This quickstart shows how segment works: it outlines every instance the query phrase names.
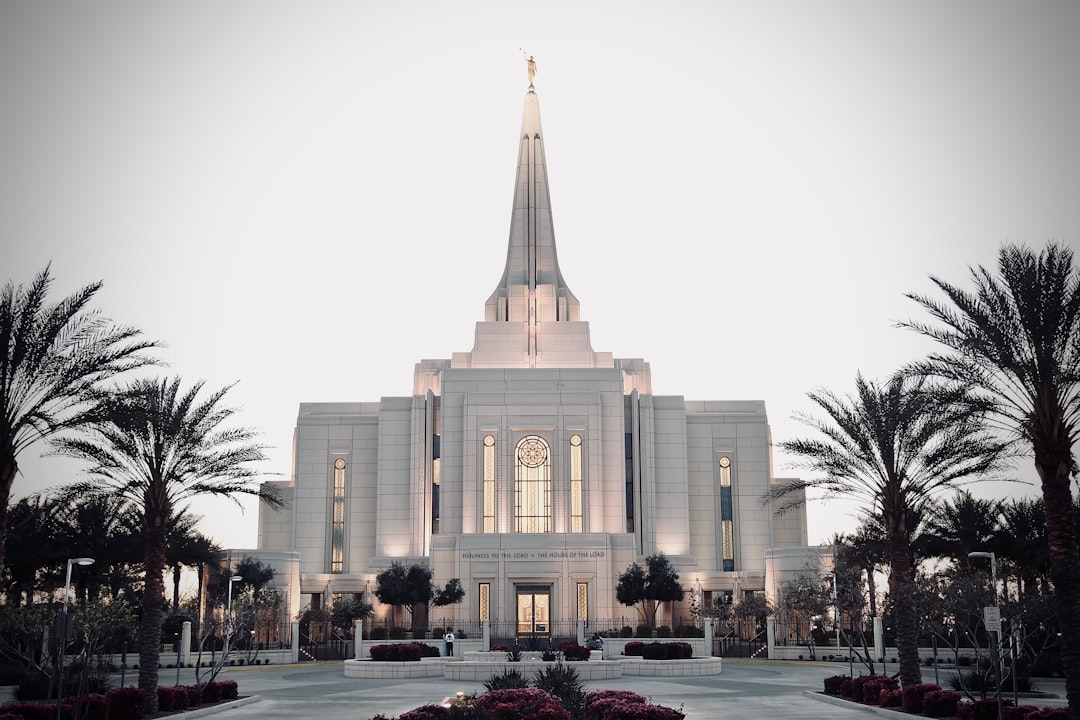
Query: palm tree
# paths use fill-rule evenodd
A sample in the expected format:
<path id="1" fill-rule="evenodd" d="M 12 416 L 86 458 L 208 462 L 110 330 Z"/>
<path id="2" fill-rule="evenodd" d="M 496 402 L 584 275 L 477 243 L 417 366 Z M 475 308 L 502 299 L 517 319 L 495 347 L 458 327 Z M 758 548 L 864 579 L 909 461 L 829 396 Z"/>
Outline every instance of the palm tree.
<path id="1" fill-rule="evenodd" d="M 168 524 L 166 543 L 166 565 L 172 569 L 172 613 L 179 613 L 179 588 L 181 580 L 182 570 L 185 566 L 200 569 L 207 564 L 215 561 L 221 549 L 213 540 L 198 532 L 197 526 L 202 517 L 188 513 L 187 508 L 182 508 L 173 512 Z"/>
<path id="2" fill-rule="evenodd" d="M 1027 499 L 1021 498 L 1002 503 L 1002 521 L 997 544 L 1001 550 L 1003 565 L 1012 567 L 1016 578 L 1017 602 L 1022 605 L 1028 592 L 1036 593 L 1040 591 L 1039 582 L 1048 576 L 1050 564 L 1047 543 L 1047 531 L 1045 510 L 1041 499 Z M 1050 592 L 1044 581 L 1041 592 Z"/>
<path id="3" fill-rule="evenodd" d="M 1050 242 L 1040 253 L 1016 244 L 1005 244 L 998 253 L 997 276 L 982 266 L 971 269 L 974 294 L 932 276 L 931 280 L 946 297 L 941 301 L 914 294 L 907 295 L 928 311 L 937 323 L 906 322 L 902 324 L 939 342 L 952 352 L 931 355 L 916 370 L 968 388 L 990 406 L 991 416 L 1032 452 L 1045 506 L 1052 580 L 1062 622 L 1062 661 L 1071 716 L 1080 720 L 1080 572 L 1070 476 L 1078 471 L 1072 449 L 1080 439 L 1080 271 L 1074 266 L 1072 251 L 1060 244 Z"/>
<path id="4" fill-rule="evenodd" d="M 825 390 L 807 394 L 826 413 L 827 419 L 820 420 L 801 413 L 795 417 L 819 433 L 824 439 L 800 439 L 779 443 L 784 450 L 804 459 L 800 466 L 823 474 L 817 478 L 804 479 L 773 489 L 774 499 L 797 498 L 808 488 L 824 491 L 825 497 L 844 497 L 862 500 L 871 514 L 879 514 L 884 523 L 890 563 L 889 586 L 896 630 L 901 683 L 906 685 L 921 682 L 913 592 L 914 571 L 910 546 L 912 517 L 936 492 L 952 487 L 956 482 L 994 471 L 1001 464 L 1005 448 L 982 430 L 979 408 L 962 390 L 948 395 L 926 386 L 925 380 L 897 372 L 882 387 L 857 375 L 855 395 L 845 399 Z"/>
<path id="5" fill-rule="evenodd" d="M 163 574 L 167 559 L 167 530 L 175 507 L 184 500 L 206 494 L 227 496 L 235 500 L 235 494 L 254 494 L 277 508 L 283 504 L 270 485 L 253 483 L 257 471 L 251 464 L 265 459 L 262 446 L 254 441 L 255 432 L 245 428 L 224 429 L 220 426 L 236 412 L 221 405 L 227 387 L 200 401 L 201 382 L 182 393 L 180 378 L 138 380 L 118 390 L 109 406 L 106 420 L 89 427 L 86 437 L 57 438 L 52 442 L 58 453 L 90 462 L 91 481 L 76 485 L 74 492 L 92 494 L 113 494 L 130 500 L 141 509 L 145 542 L 143 561 L 145 576 L 142 612 L 139 633 L 139 686 L 145 690 L 146 713 L 156 713 L 159 650 L 163 612 L 165 607 Z"/>
<path id="6" fill-rule="evenodd" d="M 3 566 L 10 494 L 18 469 L 17 456 L 36 440 L 85 425 L 98 417 L 97 410 L 103 397 L 100 384 L 120 373 L 152 363 L 142 352 L 157 345 L 153 342 L 138 340 L 139 331 L 135 328 L 115 325 L 98 311 L 87 309 L 87 305 L 101 286 L 101 282 L 92 283 L 55 304 L 47 304 L 47 296 L 52 282 L 48 266 L 26 287 L 8 282 L 0 293 L 0 460 L 0 567 Z"/>
<path id="7" fill-rule="evenodd" d="M 9 520 L 8 536 L 20 551 L 4 558 L 9 584 L 6 588 L 7 604 L 18 606 L 24 596 L 26 606 L 32 605 L 40 574 L 46 568 L 59 564 L 64 556 L 58 546 L 55 507 L 56 500 L 44 494 L 20 499 L 10 507 L 8 516 Z"/>
<path id="8" fill-rule="evenodd" d="M 952 500 L 946 499 L 931 505 L 927 525 L 928 542 L 935 557 L 951 559 L 958 567 L 970 564 L 968 556 L 970 552 L 992 550 L 1000 556 L 1001 550 L 996 543 L 1000 535 L 1002 503 L 996 500 L 975 498 L 969 491 L 960 491 Z"/>
<path id="9" fill-rule="evenodd" d="M 62 557 L 92 557 L 96 562 L 78 576 L 76 594 L 81 600 L 97 599 L 103 586 L 109 584 L 109 578 L 117 569 L 141 561 L 139 547 L 131 536 L 129 529 L 132 521 L 133 509 L 129 500 L 121 496 L 107 495 L 78 496 L 68 492 L 60 494 L 57 510 L 57 521 L 59 541 L 64 550 Z"/>

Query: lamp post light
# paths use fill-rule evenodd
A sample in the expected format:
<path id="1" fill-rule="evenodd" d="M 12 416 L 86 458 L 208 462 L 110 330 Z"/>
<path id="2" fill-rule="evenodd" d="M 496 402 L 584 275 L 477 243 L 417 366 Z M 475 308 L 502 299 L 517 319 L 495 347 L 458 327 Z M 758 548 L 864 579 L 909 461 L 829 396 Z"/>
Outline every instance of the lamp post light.
<path id="1" fill-rule="evenodd" d="M 68 627 L 68 597 L 70 589 L 72 570 L 72 565 L 89 566 L 95 562 L 94 558 L 80 557 L 78 558 L 68 558 L 66 565 L 66 574 L 61 617 L 59 621 L 60 646 L 58 656 L 58 685 L 57 708 L 57 720 L 60 720 L 63 695 L 64 669 L 64 662 L 66 654 L 66 646 Z"/>
<path id="2" fill-rule="evenodd" d="M 229 578 L 227 594 L 227 609 L 225 621 L 226 625 L 226 631 L 223 646 L 223 658 L 227 657 L 229 652 L 229 643 L 233 627 L 233 622 L 231 610 L 232 592 L 232 584 L 243 580 L 243 576 L 234 575 Z"/>
<path id="3" fill-rule="evenodd" d="M 990 617 L 989 608 L 984 608 L 984 624 L 992 635 L 995 670 L 996 695 L 998 710 L 998 718 L 1001 720 L 1003 711 L 1001 693 L 1001 663 L 1000 640 L 1001 629 L 1000 620 L 1000 607 L 997 592 L 996 567 L 996 558 L 993 552 L 976 551 L 968 553 L 968 557 L 972 559 L 989 558 L 991 567 L 991 587 L 993 595 L 993 613 Z"/>

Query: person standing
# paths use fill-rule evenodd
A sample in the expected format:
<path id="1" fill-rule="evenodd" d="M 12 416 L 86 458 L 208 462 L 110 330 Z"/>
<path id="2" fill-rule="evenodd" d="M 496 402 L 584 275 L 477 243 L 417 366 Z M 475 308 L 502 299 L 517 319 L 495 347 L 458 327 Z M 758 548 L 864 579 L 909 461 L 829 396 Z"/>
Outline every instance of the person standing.
<path id="1" fill-rule="evenodd" d="M 448 629 L 444 637 L 444 641 L 446 648 L 446 654 L 449 658 L 454 656 L 454 644 L 455 638 L 452 629 Z"/>

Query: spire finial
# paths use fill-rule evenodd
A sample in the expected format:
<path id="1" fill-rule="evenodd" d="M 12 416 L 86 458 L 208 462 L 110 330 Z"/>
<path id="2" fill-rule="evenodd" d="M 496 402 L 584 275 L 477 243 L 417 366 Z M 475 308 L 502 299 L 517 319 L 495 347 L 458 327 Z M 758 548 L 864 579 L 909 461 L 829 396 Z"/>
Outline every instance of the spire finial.
<path id="1" fill-rule="evenodd" d="M 532 55 L 530 55 L 523 50 L 522 51 L 527 62 L 529 86 L 532 90 L 534 78 L 537 72 L 537 67 Z"/>

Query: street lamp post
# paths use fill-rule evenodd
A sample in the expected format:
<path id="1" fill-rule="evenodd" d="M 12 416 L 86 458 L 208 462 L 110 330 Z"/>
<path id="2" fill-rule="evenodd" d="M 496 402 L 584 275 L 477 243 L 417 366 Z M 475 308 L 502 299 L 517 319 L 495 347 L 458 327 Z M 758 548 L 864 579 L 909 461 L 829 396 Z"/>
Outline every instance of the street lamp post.
<path id="1" fill-rule="evenodd" d="M 1003 712 L 1001 693 L 1001 685 L 1002 681 L 1001 674 L 1000 632 L 1000 608 L 997 591 L 996 568 L 996 558 L 993 552 L 976 551 L 967 553 L 970 559 L 989 558 L 991 567 L 991 586 L 993 597 L 994 616 L 996 620 L 996 626 L 992 628 L 987 628 L 991 635 L 993 643 L 993 652 L 995 667 L 996 696 L 998 709 L 998 718 L 1001 720 Z M 984 626 L 986 623 L 986 614 L 984 610 Z"/>
<path id="2" fill-rule="evenodd" d="M 63 695 L 64 669 L 64 662 L 66 654 L 66 646 L 68 627 L 68 597 L 70 590 L 72 565 L 88 566 L 95 562 L 94 558 L 81 557 L 79 558 L 68 558 L 66 565 L 66 573 L 62 609 L 62 615 L 60 619 L 60 646 L 58 656 L 58 686 L 57 709 L 57 720 L 60 720 Z"/>
<path id="3" fill-rule="evenodd" d="M 229 578 L 227 596 L 226 631 L 223 646 L 223 658 L 227 658 L 229 651 L 229 644 L 233 627 L 231 608 L 232 589 L 233 583 L 242 581 L 243 577 L 238 575 L 234 575 Z"/>

